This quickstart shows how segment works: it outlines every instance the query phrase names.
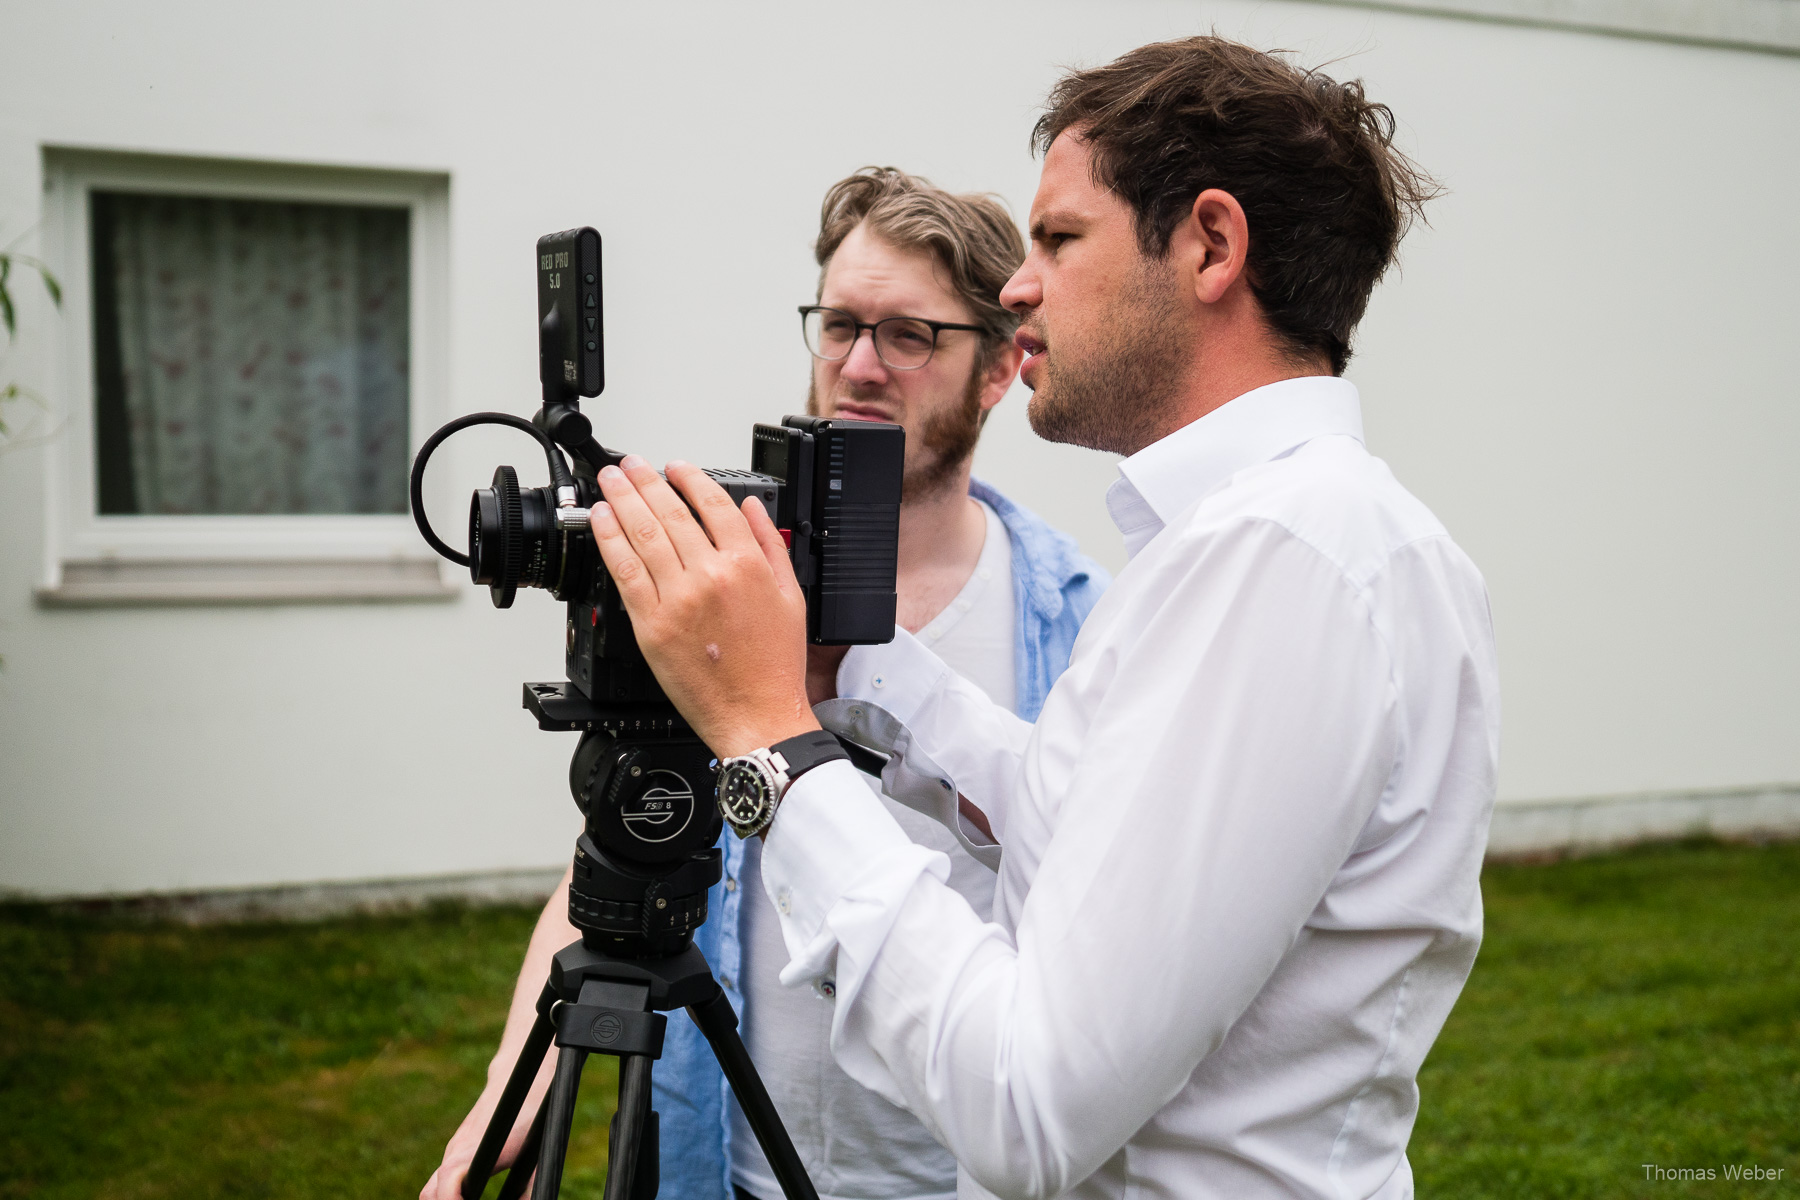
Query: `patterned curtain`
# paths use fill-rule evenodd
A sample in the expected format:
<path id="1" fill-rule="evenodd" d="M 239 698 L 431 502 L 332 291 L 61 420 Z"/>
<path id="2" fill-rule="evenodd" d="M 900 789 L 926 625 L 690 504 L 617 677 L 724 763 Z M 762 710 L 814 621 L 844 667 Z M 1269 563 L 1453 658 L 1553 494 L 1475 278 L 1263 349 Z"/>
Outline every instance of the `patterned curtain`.
<path id="1" fill-rule="evenodd" d="M 114 312 L 95 314 L 100 341 L 112 333 L 115 368 L 99 371 L 103 394 L 110 378 L 120 395 L 98 410 L 117 414 L 129 442 L 110 457 L 114 474 L 129 473 L 128 487 L 115 478 L 110 494 L 135 500 L 117 509 L 147 514 L 274 514 L 397 513 L 406 511 L 408 433 L 409 225 L 404 209 L 115 193 L 95 196 L 96 272 L 110 268 L 111 280 L 96 280 L 96 304 L 111 302 Z M 110 468 L 104 443 L 100 455 L 102 475 Z"/>

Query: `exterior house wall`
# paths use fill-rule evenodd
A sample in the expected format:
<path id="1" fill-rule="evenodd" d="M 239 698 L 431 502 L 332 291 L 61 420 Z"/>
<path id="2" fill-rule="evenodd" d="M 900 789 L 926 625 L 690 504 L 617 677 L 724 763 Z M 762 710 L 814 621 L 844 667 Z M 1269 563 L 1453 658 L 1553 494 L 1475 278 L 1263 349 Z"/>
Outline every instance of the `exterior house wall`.
<path id="1" fill-rule="evenodd" d="M 1792 153 L 1800 58 L 1306 3 L 915 4 L 906 8 L 772 4 L 449 6 L 370 1 L 285 7 L 39 3 L 8 5 L 0 106 L 0 241 L 41 249 L 47 146 L 447 175 L 448 217 L 441 296 L 441 358 L 414 377 L 444 381 L 417 402 L 431 425 L 463 411 L 535 407 L 532 244 L 539 233 L 587 222 L 606 234 L 609 384 L 589 408 L 607 444 L 722 466 L 746 464 L 750 423 L 801 408 L 808 367 L 792 307 L 814 294 L 809 244 L 823 188 L 860 164 L 893 163 L 959 189 L 999 190 L 1023 219 L 1036 181 L 1026 132 L 1060 64 L 1101 62 L 1138 43 L 1212 28 L 1358 76 L 1401 117 L 1401 143 L 1450 187 L 1375 298 L 1350 375 L 1362 387 L 1370 447 L 1437 511 L 1488 576 L 1499 633 L 1506 706 L 1502 793 L 1509 802 L 1800 782 L 1800 471 L 1800 391 L 1787 362 L 1800 320 L 1800 157 Z M 573 735 L 539 733 L 518 705 L 520 680 L 560 677 L 560 611 L 540 593 L 501 613 L 464 583 L 450 601 L 48 609 L 33 599 L 60 561 L 52 527 L 69 413 L 88 403 L 68 318 L 32 299 L 4 371 L 50 398 L 34 438 L 0 457 L 0 888 L 39 896 L 214 888 L 545 867 L 566 858 L 577 823 L 564 781 Z M 1113 470 L 1105 456 L 1036 442 L 1025 426 L 1021 389 L 988 426 L 977 471 L 1072 532 L 1103 562 L 1123 560 L 1100 498 Z M 439 529 L 459 527 L 462 498 L 502 461 L 542 475 L 524 438 L 479 430 L 457 438 L 434 467 Z"/>

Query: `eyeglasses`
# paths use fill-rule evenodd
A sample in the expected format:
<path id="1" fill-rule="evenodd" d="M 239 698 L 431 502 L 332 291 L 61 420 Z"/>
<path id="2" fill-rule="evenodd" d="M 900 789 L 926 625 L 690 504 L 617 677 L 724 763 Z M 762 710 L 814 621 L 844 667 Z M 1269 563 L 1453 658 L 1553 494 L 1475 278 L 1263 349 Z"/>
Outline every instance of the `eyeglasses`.
<path id="1" fill-rule="evenodd" d="M 938 334 L 944 330 L 984 332 L 983 326 L 942 322 L 910 317 L 891 317 L 871 324 L 858 321 L 853 315 L 834 308 L 811 305 L 799 307 L 807 347 L 814 356 L 825 361 L 840 361 L 847 358 L 863 330 L 870 330 L 876 354 L 883 364 L 893 370 L 913 370 L 926 366 L 934 353 Z"/>

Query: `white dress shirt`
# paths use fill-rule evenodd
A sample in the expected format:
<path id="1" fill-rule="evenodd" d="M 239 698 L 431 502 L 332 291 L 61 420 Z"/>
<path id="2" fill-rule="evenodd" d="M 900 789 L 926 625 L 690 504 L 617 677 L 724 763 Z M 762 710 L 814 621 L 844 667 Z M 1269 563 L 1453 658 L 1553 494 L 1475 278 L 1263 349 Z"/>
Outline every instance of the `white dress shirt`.
<path id="1" fill-rule="evenodd" d="M 985 813 L 1003 850 L 991 922 L 944 885 L 945 856 L 912 843 L 844 762 L 804 775 L 783 798 L 764 848 L 763 871 L 792 959 L 782 980 L 836 994 L 831 1048 L 847 1074 L 915 1113 L 958 1157 L 962 1195 L 1020 1197 L 1405 1197 L 1413 1190 L 1404 1150 L 1417 1110 L 1416 1072 L 1467 977 L 1482 931 L 1478 878 L 1496 780 L 1499 700 L 1492 629 L 1482 577 L 1433 516 L 1362 446 L 1357 391 L 1344 380 L 1306 377 L 1251 391 L 1126 460 L 1107 500 L 1133 557 L 1091 615 L 1035 726 L 999 709 L 911 638 L 850 651 L 839 674 L 840 693 L 880 707 L 904 724 L 906 748 Z"/>
<path id="2" fill-rule="evenodd" d="M 739 1030 L 821 1200 L 950 1200 L 956 1192 L 957 1170 L 953 1156 L 913 1117 L 848 1077 L 834 1062 L 829 1044 L 833 1007 L 825 998 L 804 989 L 783 987 L 776 977 L 789 960 L 779 915 L 761 887 L 743 895 L 740 924 L 743 952 L 740 978 L 744 999 Z M 986 535 L 975 568 L 956 597 L 918 633 L 918 639 L 994 702 L 1011 711 L 1015 702 L 1014 647 L 1017 620 L 1010 534 L 994 509 L 976 499 L 986 518 Z M 983 917 L 991 912 L 996 873 L 959 847 L 958 840 L 942 823 L 891 800 L 880 801 L 912 841 L 946 852 L 949 869 L 945 882 Z M 779 1200 L 784 1195 L 735 1097 L 728 1102 L 732 1183 L 763 1200 Z M 745 841 L 742 876 L 759 877 L 761 840 Z M 879 782 L 865 775 L 863 781 L 879 792 Z"/>

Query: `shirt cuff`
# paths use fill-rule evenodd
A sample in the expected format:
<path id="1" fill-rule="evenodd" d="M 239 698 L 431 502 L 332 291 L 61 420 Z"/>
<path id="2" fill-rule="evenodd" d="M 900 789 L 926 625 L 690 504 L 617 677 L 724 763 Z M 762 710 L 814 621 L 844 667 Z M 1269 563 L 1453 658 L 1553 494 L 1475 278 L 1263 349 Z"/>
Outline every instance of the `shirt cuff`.
<path id="1" fill-rule="evenodd" d="M 904 724 L 911 723 L 925 703 L 952 673 L 947 665 L 906 630 L 896 626 L 894 640 L 884 645 L 861 645 L 852 647 L 841 663 L 837 681 L 839 697 L 865 699 L 878 704 Z"/>
<path id="2" fill-rule="evenodd" d="M 788 986 L 827 975 L 834 969 L 836 938 L 827 917 L 848 891 L 865 891 L 874 876 L 917 877 L 922 857 L 945 857 L 912 842 L 851 764 L 840 759 L 811 770 L 792 785 L 779 804 L 762 851 L 762 881 L 778 913 L 791 962 L 780 978 Z M 948 859 L 934 874 L 947 875 Z"/>

